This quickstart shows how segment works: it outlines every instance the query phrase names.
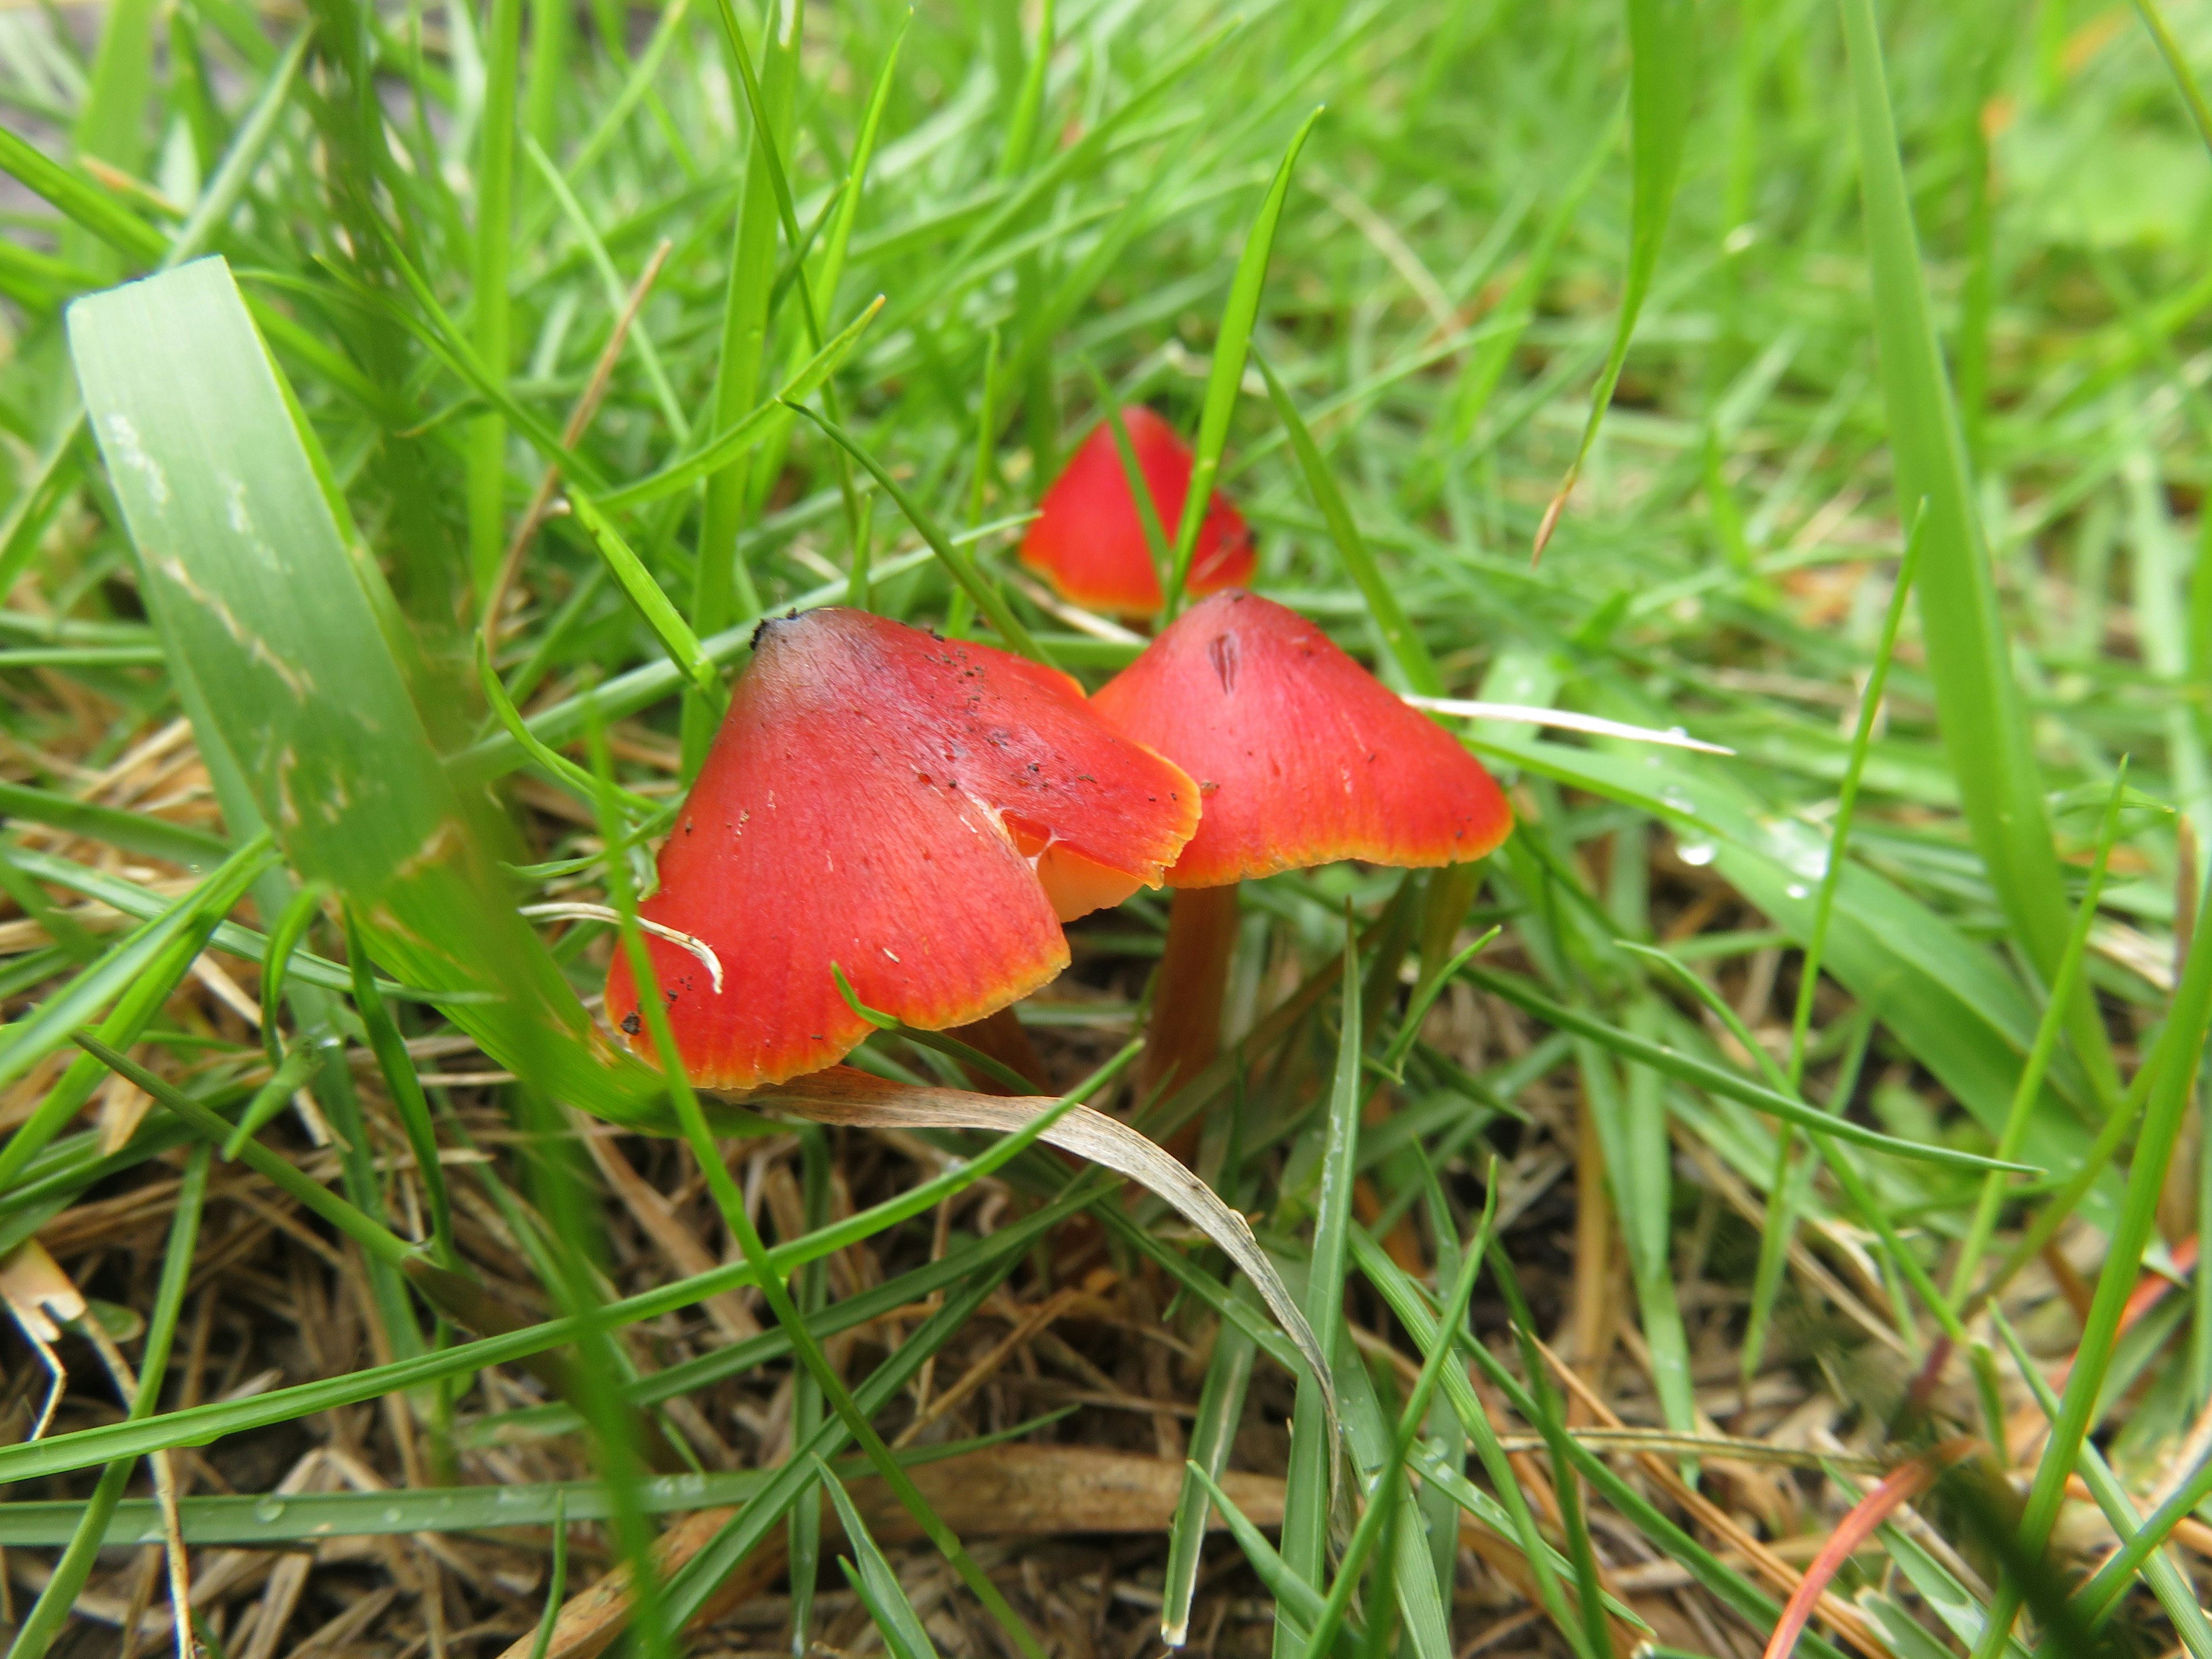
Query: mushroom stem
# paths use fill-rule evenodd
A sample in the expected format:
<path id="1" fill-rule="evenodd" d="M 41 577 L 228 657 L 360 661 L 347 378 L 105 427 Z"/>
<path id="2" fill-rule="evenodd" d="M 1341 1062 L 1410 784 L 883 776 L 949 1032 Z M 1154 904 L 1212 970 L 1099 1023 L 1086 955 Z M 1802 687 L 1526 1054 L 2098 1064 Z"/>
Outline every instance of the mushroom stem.
<path id="1" fill-rule="evenodd" d="M 1166 942 L 1154 990 L 1140 1077 L 1139 1096 L 1151 1098 L 1164 1083 L 1174 1087 L 1198 1074 L 1218 1054 L 1227 976 L 1236 943 L 1239 885 L 1234 884 L 1175 890 Z M 1171 1146 L 1170 1149 L 1187 1154 L 1190 1147 Z"/>
<path id="2" fill-rule="evenodd" d="M 1040 1093 L 1051 1092 L 1042 1063 L 1012 1004 L 975 1022 L 950 1029 L 946 1035 L 957 1038 L 1029 1079 Z M 1002 1084 L 967 1067 L 981 1091 L 999 1095 L 1009 1092 Z"/>

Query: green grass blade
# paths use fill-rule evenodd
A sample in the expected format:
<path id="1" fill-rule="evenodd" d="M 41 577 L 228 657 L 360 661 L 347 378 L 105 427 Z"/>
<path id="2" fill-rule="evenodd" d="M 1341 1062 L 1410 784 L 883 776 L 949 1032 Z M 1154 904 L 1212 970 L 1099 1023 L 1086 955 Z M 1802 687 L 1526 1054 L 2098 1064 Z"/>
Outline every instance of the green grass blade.
<path id="1" fill-rule="evenodd" d="M 509 368 L 511 308 L 509 284 L 514 230 L 514 198 L 523 0 L 491 0 L 476 181 L 476 220 L 471 337 L 477 359 L 494 379 L 504 381 Z M 501 414 L 493 411 L 472 421 L 468 437 L 467 479 L 468 545 L 471 575 L 479 598 L 489 589 L 505 548 L 506 424 Z"/>
<path id="2" fill-rule="evenodd" d="M 1403 1471 L 1446 1361 L 1455 1347 L 1453 1326 L 1439 1321 L 1416 1382 L 1401 1409 L 1389 1459 L 1340 1562 L 1326 1600 L 1310 1633 L 1305 1659 L 1322 1659 L 1341 1629 L 1364 1565 L 1382 1540 L 1385 1521 L 1403 1493 Z M 1486 1255 L 1497 1202 L 1498 1185 L 1494 1180 L 1488 1186 L 1485 1210 L 1471 1240 L 1460 1254 L 1460 1268 L 1443 1304 L 1447 1309 L 1468 1307 Z"/>
<path id="3" fill-rule="evenodd" d="M 577 520 L 592 539 L 616 582 L 643 618 L 672 664 L 702 693 L 718 689 L 720 676 L 691 628 L 606 514 L 590 496 L 572 484 L 566 494 Z"/>
<path id="4" fill-rule="evenodd" d="M 845 1538 L 858 1560 L 857 1568 L 850 1559 L 840 1562 L 894 1659 L 939 1659 L 937 1651 L 890 1564 L 873 1540 L 856 1505 L 829 1465 L 817 1456 L 809 1459 L 819 1486 L 828 1492 L 837 1510 Z"/>
<path id="5" fill-rule="evenodd" d="M 230 849 L 222 841 L 204 832 L 145 815 L 83 800 L 21 784 L 0 781 L 0 815 L 66 830 L 74 835 L 98 840 L 140 856 L 162 860 L 195 869 L 210 869 L 228 855 Z"/>
<path id="6" fill-rule="evenodd" d="M 2127 769 L 2123 763 L 2102 818 L 2088 876 L 2013 1106 L 1995 1150 L 1998 1158 L 2015 1158 L 2027 1133 L 2029 1114 L 2051 1055 L 2056 1052 L 2064 1018 L 2084 968 L 2090 930 L 2094 921 L 2118 827 Z M 2006 1185 L 2003 1177 L 1993 1173 L 1984 1181 L 1954 1268 L 1949 1297 L 1954 1308 L 1964 1308 L 1994 1228 Z"/>
<path id="7" fill-rule="evenodd" d="M 453 1235 L 452 1206 L 429 1106 L 399 1030 L 374 983 L 363 933 L 357 918 L 349 908 L 344 917 L 349 963 L 353 970 L 355 1004 L 414 1158 L 427 1206 L 434 1253 L 441 1266 L 452 1270 L 459 1265 Z"/>
<path id="8" fill-rule="evenodd" d="M 0 1079 L 13 1079 L 70 1042 L 78 1029 L 105 1005 L 113 1005 L 100 1027 L 103 1035 L 126 1046 L 152 1021 L 216 932 L 222 915 L 237 903 L 271 854 L 265 839 L 258 838 L 240 849 L 196 890 L 94 962 L 9 1030 L 0 1052 Z M 96 1063 L 78 1057 L 0 1150 L 0 1192 L 7 1189 L 39 1152 L 84 1106 L 99 1078 Z"/>
<path id="9" fill-rule="evenodd" d="M 1324 1608 L 1324 1599 L 1307 1578 L 1297 1573 L 1212 1479 L 1193 1462 L 1185 1464 L 1188 1477 L 1200 1483 L 1213 1507 L 1222 1515 L 1235 1541 L 1242 1547 L 1254 1571 L 1277 1602 L 1278 1630 L 1292 1620 L 1317 1624 Z M 1335 1650 L 1347 1659 L 1362 1659 L 1364 1639 L 1355 1626 L 1348 1622 L 1335 1637 Z"/>
<path id="10" fill-rule="evenodd" d="M 1670 1520 L 1629 1481 L 1570 1437 L 1564 1448 L 1567 1461 L 1656 1546 L 1689 1571 L 1698 1582 L 1758 1629 L 1772 1628 L 1783 1608 Z M 1436 1334 L 1438 1319 L 1425 1292 L 1401 1271 L 1364 1228 L 1354 1228 L 1350 1243 L 1362 1273 L 1377 1290 L 1415 1342 L 1425 1348 Z M 1458 1349 L 1480 1368 L 1524 1421 L 1537 1422 L 1539 1408 L 1523 1384 L 1486 1346 L 1462 1331 L 1457 1334 Z M 1442 1387 L 1479 1447 L 1495 1436 L 1479 1396 L 1457 1366 L 1443 1372 Z M 1800 1638 L 1800 1650 L 1826 1659 L 1841 1659 L 1838 1650 L 1809 1632 Z M 1578 1639 L 1579 1626 L 1565 1608 L 1547 1602 L 1571 1644 Z M 1496 1470 L 1504 1472 L 1499 1492 L 1509 1502 L 1522 1496 L 1500 1452 Z M 1528 1555 L 1541 1584 L 1548 1560 L 1540 1546 Z"/>
<path id="11" fill-rule="evenodd" d="M 2154 0 L 2136 0 L 2136 8 L 2147 32 L 2150 34 L 2180 94 L 2195 127 L 2209 149 L 2212 149 L 2212 108 L 2185 53 Z"/>
<path id="12" fill-rule="evenodd" d="M 765 356 L 770 293 L 777 262 L 778 212 L 771 174 L 773 155 L 789 149 L 803 29 L 804 0 L 774 0 L 763 15 L 763 62 L 757 77 L 768 122 L 755 130 L 748 156 L 730 261 L 710 413 L 701 429 L 716 434 L 741 421 L 755 404 Z M 728 624 L 736 611 L 757 611 L 759 598 L 738 548 L 738 537 L 750 507 L 751 476 L 748 454 L 739 453 L 708 477 L 699 536 L 697 572 L 688 621 L 697 634 L 713 634 Z M 719 715 L 719 698 L 701 695 L 686 698 L 684 716 L 685 774 L 696 773 Z M 744 52 L 743 41 L 732 40 L 733 52 Z"/>
<path id="13" fill-rule="evenodd" d="M 1334 1356 L 1343 1334 L 1345 1275 L 1357 1167 L 1359 1117 L 1365 1094 L 1361 986 L 1355 930 L 1347 914 L 1345 927 L 1340 1033 L 1324 1127 L 1321 1180 L 1304 1298 L 1305 1311 L 1322 1355 Z M 1285 1488 L 1282 1553 L 1285 1569 L 1302 1581 L 1317 1583 L 1324 1574 L 1328 1526 L 1337 1486 L 1338 1445 L 1319 1379 L 1300 1376 L 1292 1424 L 1291 1458 Z M 1273 1649 L 1278 1659 L 1304 1652 L 1310 1626 L 1284 1618 L 1277 1623 Z"/>
<path id="14" fill-rule="evenodd" d="M 879 295 L 845 329 L 828 341 L 790 377 L 773 398 L 751 410 L 694 453 L 635 483 L 607 492 L 599 499 L 599 505 L 607 512 L 629 510 L 691 488 L 767 441 L 785 404 L 801 402 L 819 389 L 848 355 L 882 309 L 884 301 Z"/>
<path id="15" fill-rule="evenodd" d="M 240 1148 L 240 1159 L 301 1206 L 322 1218 L 371 1256 L 399 1267 L 416 1258 L 417 1249 L 312 1179 L 280 1155 L 250 1139 Z M 110 1071 L 129 1080 L 180 1118 L 210 1146 L 222 1146 L 229 1140 L 232 1126 L 208 1108 L 89 1033 L 79 1033 L 76 1040 L 88 1054 Z"/>
<path id="16" fill-rule="evenodd" d="M 1572 461 L 1535 533 L 1533 553 L 1540 556 L 1576 483 L 1612 401 L 1654 275 L 1678 184 L 1688 120 L 1688 97 L 1695 81 L 1696 9 L 1691 0 L 1626 0 L 1631 62 L 1630 108 L 1632 181 L 1629 259 L 1615 332 L 1592 396 L 1592 405 Z"/>
<path id="17" fill-rule="evenodd" d="M 860 1445 L 889 1487 L 1018 1649 L 1030 1659 L 1046 1659 L 1035 1635 L 915 1486 L 843 1383 L 768 1260 L 768 1250 L 748 1212 L 744 1195 L 730 1175 L 686 1074 L 635 916 L 623 861 L 609 861 L 609 896 L 623 919 L 623 942 L 678 1121 L 707 1175 L 708 1186 L 777 1322 L 790 1338 L 794 1355 L 815 1380 L 848 1432 Z M 603 790 L 600 813 L 604 834 L 611 845 L 617 836 L 611 795 Z M 604 747 L 593 757 L 604 772 Z"/>
<path id="18" fill-rule="evenodd" d="M 1383 642 L 1411 690 L 1425 696 L 1443 696 L 1444 684 L 1425 641 L 1413 625 L 1389 580 L 1385 577 L 1299 412 L 1264 356 L 1255 351 L 1252 355 L 1260 368 L 1310 489 L 1321 510 L 1346 568 L 1360 590 Z"/>
<path id="19" fill-rule="evenodd" d="M 1872 0 L 1842 0 L 1871 270 L 1874 319 L 1901 517 L 1925 520 L 1919 607 L 1942 734 L 1965 817 L 2020 946 L 2046 980 L 2056 969 L 2068 927 L 2039 766 L 2019 692 L 1948 381 L 1936 338 L 1899 152 Z M 2108 1107 L 2120 1093 L 2108 1038 L 2093 1001 L 2084 992 L 2069 1011 L 2069 1034 L 2101 1101 Z"/>
<path id="20" fill-rule="evenodd" d="M 1164 618 L 1172 618 L 1181 606 L 1200 528 L 1205 520 L 1227 441 L 1229 426 L 1239 395 L 1250 337 L 1256 322 L 1270 257 L 1297 158 L 1323 111 L 1317 106 L 1298 128 L 1287 148 L 1244 243 L 1218 331 L 1182 514 L 1176 531 L 1174 564 L 1165 592 Z"/>
<path id="21" fill-rule="evenodd" d="M 1517 977 L 1468 966 L 1462 976 L 1559 1030 L 1590 1038 L 1628 1059 L 1718 1096 L 1733 1099 L 1778 1119 L 1892 1156 L 1956 1168 L 2014 1173 L 2041 1173 L 2033 1166 L 1987 1158 L 1948 1147 L 1897 1139 L 1821 1113 L 1784 1094 L 1551 1000 Z"/>
<path id="22" fill-rule="evenodd" d="M 137 264 L 153 265 L 168 249 L 168 240 L 160 231 L 129 211 L 86 175 L 51 161 L 16 131 L 0 125 L 0 169 L 61 211 L 70 222 Z"/>
<path id="23" fill-rule="evenodd" d="M 1234 1324 L 1224 1321 L 1218 1329 L 1192 1431 L 1189 1462 L 1208 1479 L 1217 1481 L 1225 1464 L 1244 1403 L 1257 1345 Z M 1197 1476 L 1187 1471 L 1170 1531 L 1169 1556 L 1164 1573 L 1160 1638 L 1170 1649 L 1184 1646 L 1212 1500 Z M 1234 1293 L 1256 1302 L 1248 1282 L 1240 1280 Z"/>
<path id="24" fill-rule="evenodd" d="M 2154 1073 L 2119 1218 L 2114 1228 L 2074 1360 L 2019 1523 L 2021 1547 L 2032 1559 L 2044 1553 L 2112 1362 L 2123 1312 L 2139 1276 L 2143 1252 L 2151 1237 L 2168 1164 L 2192 1097 L 2212 1006 L 2212 897 L 2199 911 L 2195 937 L 2205 948 L 2192 949 L 2149 1066 Z M 2021 1604 L 2021 1589 L 2009 1582 L 2000 1585 L 1990 1626 L 1978 1659 L 1992 1659 Z"/>
<path id="25" fill-rule="evenodd" d="M 2192 1659 L 2206 1659 L 2212 1652 L 2212 1627 L 2185 1577 L 2165 1553 L 2154 1547 L 2136 1551 L 2136 1559 L 2146 1579 Z M 2081 1449 L 2083 1481 L 2126 1553 L 2145 1525 L 2133 1499 L 2093 1441 L 2085 1440 Z M 2000 1310 L 1991 1310 L 1991 1319 L 2047 1419 L 2057 1419 L 2059 1400 Z M 2086 1624 L 2094 1624 L 2098 1610 L 2097 1584 L 2094 1581 L 2077 1592 L 2074 1600 Z"/>
<path id="26" fill-rule="evenodd" d="M 1787 1075 L 1793 1091 L 1802 1092 L 1806 1043 L 1860 787 L 1876 720 L 1881 712 L 1897 639 L 1918 567 L 1925 514 L 1916 516 L 1898 571 L 1859 709 L 1801 968 L 1798 992 L 1793 1007 Z M 1748 1382 L 1763 1362 L 1768 1325 L 1796 1229 L 1795 1127 L 1785 1129 L 1777 1148 L 1743 1343 L 1740 1373 Z"/>
<path id="27" fill-rule="evenodd" d="M 1054 660 L 1010 609 L 1002 595 L 983 577 L 964 550 L 939 526 L 935 520 L 876 459 L 836 422 L 804 405 L 792 404 L 794 410 L 807 416 L 878 482 L 981 612 L 989 619 L 1008 648 L 1050 665 Z"/>

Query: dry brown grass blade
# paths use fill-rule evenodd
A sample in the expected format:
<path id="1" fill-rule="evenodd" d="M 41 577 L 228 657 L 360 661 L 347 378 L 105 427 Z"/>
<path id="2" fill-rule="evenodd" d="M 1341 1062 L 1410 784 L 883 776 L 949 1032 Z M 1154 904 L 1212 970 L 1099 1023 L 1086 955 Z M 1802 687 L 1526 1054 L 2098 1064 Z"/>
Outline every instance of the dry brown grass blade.
<path id="1" fill-rule="evenodd" d="M 1070 1107 L 1042 1132 L 1042 1139 L 1138 1182 L 1161 1198 L 1219 1246 L 1250 1279 L 1277 1321 L 1303 1355 L 1325 1395 L 1333 1443 L 1342 1443 L 1330 1366 L 1302 1311 L 1243 1218 L 1178 1159 L 1126 1124 L 1084 1105 Z M 862 1127 L 969 1128 L 1012 1133 L 1060 1104 L 1046 1097 L 999 1097 L 901 1085 L 840 1066 L 750 1096 L 747 1102 L 820 1122 Z"/>
<path id="2" fill-rule="evenodd" d="M 1141 1534 L 1167 1529 L 1180 1495 L 1183 1468 L 1175 1462 L 1095 1448 L 1012 1445 L 988 1448 L 963 1457 L 918 1466 L 911 1473 L 927 1502 L 955 1532 L 963 1536 L 1030 1537 L 1068 1534 Z M 619 1567 L 563 1605 L 544 1659 L 593 1659 L 619 1635 L 630 1609 L 628 1569 Z M 713 1623 L 775 1581 L 786 1567 L 784 1535 L 778 1531 L 762 1541 L 702 1608 L 693 1626 Z M 738 1511 L 720 1508 L 694 1512 L 662 1535 L 653 1552 L 663 1575 L 674 1571 L 703 1548 Z M 879 1542 L 912 1541 L 921 1534 L 911 1515 L 878 1479 L 851 1482 L 853 1498 Z M 1282 1520 L 1284 1486 L 1279 1478 L 1228 1471 L 1221 1478 L 1224 1491 L 1258 1525 L 1275 1526 Z M 498 1659 L 530 1659 L 535 1632 L 519 1638 Z M 838 1522 L 833 1510 L 823 1516 L 833 1536 Z"/>

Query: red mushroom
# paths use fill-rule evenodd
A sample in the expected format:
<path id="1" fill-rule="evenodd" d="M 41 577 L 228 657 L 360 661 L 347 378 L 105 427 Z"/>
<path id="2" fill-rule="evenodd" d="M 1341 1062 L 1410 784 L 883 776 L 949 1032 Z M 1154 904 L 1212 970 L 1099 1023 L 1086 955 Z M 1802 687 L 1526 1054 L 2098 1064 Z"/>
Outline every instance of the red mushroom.
<path id="1" fill-rule="evenodd" d="M 1230 590 L 1196 605 L 1164 630 L 1128 668 L 1095 695 L 1091 706 L 1119 730 L 1177 763 L 1196 780 L 1205 805 L 1200 826 L 1165 877 L 1176 891 L 1146 1061 L 1146 1081 L 1188 1077 L 1211 1058 L 1218 1042 L 1222 989 L 1234 938 L 1237 881 L 1348 858 L 1403 867 L 1439 866 L 1478 860 L 1500 844 L 1511 827 L 1510 810 L 1494 780 L 1457 741 L 1387 690 L 1303 616 L 1248 592 Z"/>
<path id="2" fill-rule="evenodd" d="M 1158 614 L 1164 603 L 1158 573 L 1109 422 L 1100 422 L 1042 499 L 1041 515 L 1030 526 L 1018 554 L 1023 562 L 1042 575 L 1069 602 L 1107 614 L 1146 617 Z M 1164 534 L 1172 541 L 1184 508 L 1192 468 L 1192 454 L 1165 422 L 1146 408 L 1133 405 L 1121 412 L 1124 427 Z M 1186 587 L 1194 597 L 1249 581 L 1255 564 L 1249 532 L 1236 508 L 1216 491 L 1199 533 Z"/>
<path id="3" fill-rule="evenodd" d="M 1069 960 L 1060 922 L 1159 883 L 1197 823 L 1197 792 L 1183 771 L 1100 722 L 1068 676 L 990 647 L 940 638 L 862 611 L 829 608 L 763 623 L 720 732 L 659 857 L 659 888 L 639 915 L 704 942 L 722 964 L 720 987 L 698 956 L 657 938 L 647 941 L 685 1070 L 702 1087 L 744 1091 L 835 1064 L 872 1029 L 842 1000 L 830 969 L 838 963 L 861 1001 L 922 1029 L 943 1029 L 980 1020 L 1050 981 Z M 629 969 L 619 951 L 607 984 L 606 1014 L 644 1052 Z"/>

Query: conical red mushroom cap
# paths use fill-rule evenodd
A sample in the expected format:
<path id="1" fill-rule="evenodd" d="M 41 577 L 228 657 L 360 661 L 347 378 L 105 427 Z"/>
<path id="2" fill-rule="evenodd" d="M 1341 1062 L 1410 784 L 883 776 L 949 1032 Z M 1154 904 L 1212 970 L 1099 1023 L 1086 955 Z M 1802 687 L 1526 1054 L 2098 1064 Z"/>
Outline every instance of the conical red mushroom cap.
<path id="1" fill-rule="evenodd" d="M 1205 807 L 1198 830 L 1166 878 L 1172 887 L 1206 887 L 1349 858 L 1396 866 L 1432 866 L 1474 860 L 1492 850 L 1510 830 L 1510 810 L 1495 781 L 1457 741 L 1387 690 L 1301 615 L 1242 591 L 1216 594 L 1184 614 L 1091 700 L 1094 709 L 1124 732 L 1175 760 L 1198 781 Z"/>
<path id="2" fill-rule="evenodd" d="M 1019 552 L 1022 562 L 1045 576 L 1065 599 L 1086 608 L 1111 614 L 1150 617 L 1159 611 L 1164 600 L 1137 507 L 1109 423 L 1100 422 L 1045 495 Z M 1163 419 L 1139 405 L 1122 411 L 1123 423 L 1164 534 L 1172 544 L 1186 502 L 1193 463 L 1190 452 Z M 1188 592 L 1198 595 L 1249 582 L 1255 564 L 1249 532 L 1235 507 L 1217 490 L 1200 528 L 1188 580 Z"/>
<path id="3" fill-rule="evenodd" d="M 862 1002 L 925 1029 L 976 1021 L 1051 980 L 1069 961 L 1060 921 L 1158 883 L 1197 823 L 1196 789 L 1182 770 L 1097 720 L 1069 677 L 988 647 L 947 640 L 864 612 L 830 608 L 763 623 L 714 744 L 659 858 L 659 887 L 640 915 L 701 939 L 718 956 L 724 980 L 718 993 L 707 963 L 678 944 L 647 939 L 686 1072 L 702 1086 L 745 1090 L 830 1066 L 870 1030 L 839 995 L 830 969 L 838 963 Z M 639 1052 L 649 1054 L 624 953 L 617 951 L 607 988 L 606 1014 Z"/>

